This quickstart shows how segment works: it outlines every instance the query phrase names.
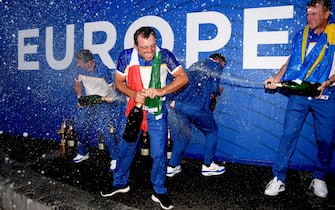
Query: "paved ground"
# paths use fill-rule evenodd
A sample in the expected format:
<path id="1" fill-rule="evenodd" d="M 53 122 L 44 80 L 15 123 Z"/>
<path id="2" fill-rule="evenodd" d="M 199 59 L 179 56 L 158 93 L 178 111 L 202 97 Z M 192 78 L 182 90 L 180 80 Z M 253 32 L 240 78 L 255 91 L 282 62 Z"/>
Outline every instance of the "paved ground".
<path id="1" fill-rule="evenodd" d="M 212 177 L 203 177 L 200 172 L 201 168 L 201 161 L 192 159 L 185 159 L 182 163 L 182 172 L 172 178 L 167 178 L 166 185 L 169 191 L 169 195 L 176 209 L 197 209 L 201 210 L 232 209 L 335 209 L 335 175 L 328 176 L 329 197 L 325 199 L 318 198 L 308 189 L 311 179 L 310 172 L 292 170 L 288 172 L 287 190 L 276 197 L 263 196 L 265 184 L 271 179 L 271 168 L 266 167 L 226 163 L 226 171 L 223 175 Z M 95 198 L 97 203 L 96 209 L 111 209 L 110 205 L 114 204 L 115 209 L 121 208 L 119 205 L 140 209 L 160 209 L 159 205 L 150 200 L 151 192 L 150 173 L 151 159 L 143 156 L 137 155 L 133 163 L 129 182 L 131 189 L 129 193 L 117 195 L 109 198 L 103 198 L 99 196 L 100 189 L 111 183 L 112 179 L 109 169 L 109 159 L 106 151 L 92 149 L 90 159 L 78 164 L 72 163 L 72 159 L 75 155 L 75 149 L 70 149 L 66 155 L 60 154 L 57 142 L 16 138 L 0 135 L 0 151 L 4 153 L 6 157 L 24 165 L 41 176 L 74 187 L 84 194 L 88 194 Z M 61 187 L 56 187 L 51 191 L 66 191 Z M 79 199 L 80 195 L 69 196 L 69 199 Z M 109 207 L 102 205 L 102 203 L 108 203 Z"/>

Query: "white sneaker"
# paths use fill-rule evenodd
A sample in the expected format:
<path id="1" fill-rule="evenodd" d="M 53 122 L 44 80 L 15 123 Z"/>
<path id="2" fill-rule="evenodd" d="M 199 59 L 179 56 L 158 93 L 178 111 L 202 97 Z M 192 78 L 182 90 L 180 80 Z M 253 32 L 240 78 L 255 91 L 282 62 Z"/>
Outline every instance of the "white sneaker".
<path id="1" fill-rule="evenodd" d="M 274 177 L 266 186 L 266 188 L 264 194 L 270 196 L 275 196 L 279 194 L 277 193 L 284 191 L 285 189 L 285 184 L 276 177 Z"/>
<path id="2" fill-rule="evenodd" d="M 79 163 L 88 159 L 89 157 L 89 153 L 85 154 L 87 155 L 83 155 L 77 154 L 77 155 L 73 160 L 74 163 Z"/>
<path id="3" fill-rule="evenodd" d="M 167 171 L 166 176 L 171 177 L 172 177 L 177 174 L 181 172 L 181 167 L 182 166 L 178 165 L 175 167 L 168 166 L 167 169 Z"/>
<path id="4" fill-rule="evenodd" d="M 116 167 L 116 160 L 111 160 L 110 165 L 110 171 L 114 171 Z"/>
<path id="5" fill-rule="evenodd" d="M 118 188 L 111 186 L 107 187 L 107 189 L 105 189 L 101 191 L 100 190 L 100 195 L 103 197 L 109 197 L 119 193 L 125 193 L 129 192 L 130 188 L 130 186 L 128 185 L 125 186 L 120 188 Z"/>
<path id="6" fill-rule="evenodd" d="M 328 193 L 327 185 L 326 185 L 325 181 L 318 179 L 314 178 L 311 183 L 310 186 L 310 190 L 311 188 L 315 189 L 313 191 L 315 195 L 322 198 L 326 198 Z"/>
<path id="7" fill-rule="evenodd" d="M 225 168 L 224 166 L 220 166 L 216 164 L 213 161 L 208 168 L 207 166 L 203 164 L 202 167 L 202 175 L 205 176 L 219 175 L 224 173 L 225 172 Z"/>

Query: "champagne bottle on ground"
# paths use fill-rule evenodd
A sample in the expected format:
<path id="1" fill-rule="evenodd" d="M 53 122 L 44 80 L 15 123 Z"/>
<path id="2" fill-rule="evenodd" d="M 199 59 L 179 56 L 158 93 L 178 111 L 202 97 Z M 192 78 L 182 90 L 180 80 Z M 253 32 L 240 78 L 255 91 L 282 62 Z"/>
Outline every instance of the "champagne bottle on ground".
<path id="1" fill-rule="evenodd" d="M 145 131 L 143 131 L 141 138 L 141 155 L 144 156 L 148 156 L 150 151 L 150 139 L 148 133 Z"/>
<path id="2" fill-rule="evenodd" d="M 104 150 L 105 146 L 103 137 L 100 131 L 98 133 L 98 149 L 100 150 Z"/>
<path id="3" fill-rule="evenodd" d="M 171 159 L 173 146 L 173 141 L 171 136 L 170 127 L 169 125 L 168 127 L 168 132 L 167 147 L 167 159 Z"/>
<path id="4" fill-rule="evenodd" d="M 73 126 L 73 122 L 71 119 L 69 122 L 69 126 L 67 130 L 67 136 L 66 134 L 67 143 L 69 147 L 74 147 L 75 143 L 75 140 Z"/>
<path id="5" fill-rule="evenodd" d="M 60 134 L 61 140 L 59 146 L 59 148 L 60 154 L 65 155 L 66 155 L 66 139 L 65 137 L 67 128 L 65 127 L 67 126 L 66 123 L 66 119 L 64 116 L 61 126 L 60 130 L 58 132 L 59 136 Z"/>
<path id="6" fill-rule="evenodd" d="M 123 139 L 128 142 L 131 143 L 132 143 L 136 141 L 139 133 L 143 117 L 143 113 L 142 104 L 138 103 L 137 103 L 130 112 L 127 118 L 126 125 L 123 134 Z"/>

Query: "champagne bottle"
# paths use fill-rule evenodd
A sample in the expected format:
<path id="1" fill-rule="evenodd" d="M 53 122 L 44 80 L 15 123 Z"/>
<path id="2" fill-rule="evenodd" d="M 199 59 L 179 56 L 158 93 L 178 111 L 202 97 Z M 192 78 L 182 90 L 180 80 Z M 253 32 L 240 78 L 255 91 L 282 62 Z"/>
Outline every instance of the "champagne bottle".
<path id="1" fill-rule="evenodd" d="M 61 126 L 60 130 L 58 130 L 58 134 L 60 135 L 61 139 L 59 146 L 59 148 L 60 154 L 65 155 L 66 153 L 66 140 L 65 136 L 66 132 L 66 119 L 64 116 Z"/>
<path id="2" fill-rule="evenodd" d="M 102 97 L 98 95 L 90 95 L 86 96 L 81 96 L 78 100 L 78 101 L 81 107 L 82 106 L 91 106 L 99 104 L 103 103 L 102 102 Z"/>
<path id="3" fill-rule="evenodd" d="M 171 159 L 173 146 L 173 141 L 171 137 L 170 126 L 168 126 L 168 132 L 167 147 L 167 159 Z"/>
<path id="4" fill-rule="evenodd" d="M 69 126 L 67 130 L 67 136 L 66 134 L 67 143 L 69 147 L 74 147 L 75 141 L 74 133 L 73 128 L 73 122 L 71 119 L 69 122 Z"/>
<path id="5" fill-rule="evenodd" d="M 150 139 L 148 133 L 145 131 L 143 131 L 141 138 L 141 155 L 143 156 L 147 156 L 149 155 L 150 145 Z"/>
<path id="6" fill-rule="evenodd" d="M 61 130 L 65 132 L 67 126 L 66 123 L 66 119 L 64 116 L 63 121 L 61 125 Z"/>
<path id="7" fill-rule="evenodd" d="M 100 150 L 104 150 L 105 146 L 104 142 L 103 137 L 100 131 L 98 131 L 98 149 Z"/>
<path id="8" fill-rule="evenodd" d="M 305 96 L 309 96 L 314 97 L 319 96 L 321 91 L 317 89 L 321 84 L 319 83 L 302 81 L 301 85 L 293 81 L 284 81 L 282 82 L 276 83 L 276 87 L 282 89 L 288 94 Z"/>
<path id="9" fill-rule="evenodd" d="M 130 112 L 127 118 L 126 125 L 123 134 L 123 139 L 130 143 L 134 143 L 137 139 L 140 130 L 141 122 L 142 124 L 143 115 L 142 104 L 138 103 L 137 103 Z"/>

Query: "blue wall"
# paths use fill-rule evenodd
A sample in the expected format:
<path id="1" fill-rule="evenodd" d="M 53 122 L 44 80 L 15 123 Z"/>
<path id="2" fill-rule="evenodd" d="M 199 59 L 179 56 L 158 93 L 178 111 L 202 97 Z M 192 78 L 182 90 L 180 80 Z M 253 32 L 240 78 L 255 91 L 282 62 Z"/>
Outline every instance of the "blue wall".
<path id="1" fill-rule="evenodd" d="M 0 115 L 1 119 L 0 128 L 1 133 L 51 140 L 60 138 L 57 133 L 63 118 L 71 119 L 75 110 L 76 100 L 73 89 L 73 69 L 76 68 L 74 56 L 75 52 L 83 48 L 89 48 L 94 52 L 97 60 L 114 71 L 118 55 L 124 48 L 133 47 L 132 34 L 139 26 L 148 25 L 155 27 L 159 33 L 158 44 L 173 51 L 178 59 L 186 69 L 194 62 L 216 52 L 224 54 L 228 62 L 221 82 L 225 89 L 219 100 L 215 114 L 220 129 L 217 158 L 233 162 L 262 165 L 271 165 L 276 156 L 276 151 L 282 131 L 283 119 L 287 98 L 283 95 L 265 93 L 263 86 L 264 80 L 277 72 L 286 59 L 290 50 L 292 39 L 296 31 L 305 25 L 305 0 L 299 2 L 292 0 L 273 1 L 255 0 L 224 0 L 203 1 L 187 0 L 165 1 L 109 1 L 58 1 L 40 0 L 32 1 L 18 1 L 4 0 L 0 2 L 2 18 L 0 25 L 1 66 L 0 77 Z M 291 168 L 309 169 L 313 167 L 316 149 L 312 121 L 309 115 L 302 132 L 297 150 L 292 160 Z M 201 156 L 204 140 L 201 134 L 195 130 L 195 136 L 187 150 L 187 155 L 194 157 Z"/>

